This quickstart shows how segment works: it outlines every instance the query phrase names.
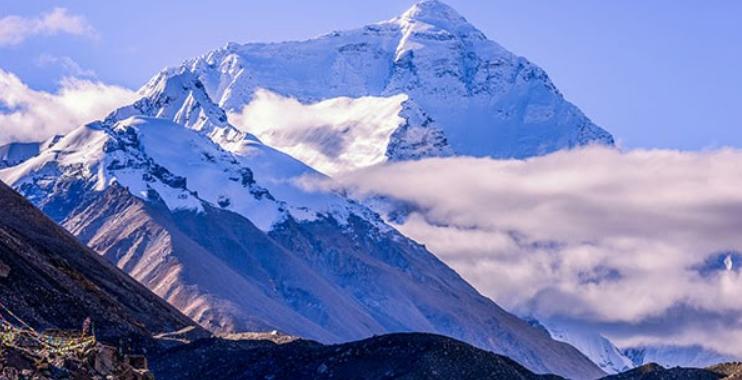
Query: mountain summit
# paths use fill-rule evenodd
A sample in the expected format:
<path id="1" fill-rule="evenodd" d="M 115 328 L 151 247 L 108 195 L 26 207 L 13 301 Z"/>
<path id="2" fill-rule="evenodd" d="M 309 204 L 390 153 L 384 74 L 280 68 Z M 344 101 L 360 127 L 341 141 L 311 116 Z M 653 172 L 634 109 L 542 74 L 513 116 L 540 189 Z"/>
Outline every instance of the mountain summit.
<path id="1" fill-rule="evenodd" d="M 470 31 L 477 31 L 470 23 L 453 8 L 442 2 L 437 0 L 424 0 L 415 4 L 400 16 L 390 21 L 397 22 L 401 25 L 407 25 L 415 23 L 422 23 L 445 30 L 453 32 L 463 29 Z"/>
<path id="2" fill-rule="evenodd" d="M 330 175 L 390 160 L 401 160 L 453 154 L 502 158 L 524 158 L 588 144 L 613 145 L 613 136 L 596 125 L 560 93 L 543 70 L 526 59 L 515 55 L 487 37 L 452 8 L 437 0 L 426 0 L 416 4 L 400 16 L 354 30 L 333 32 L 311 40 L 274 43 L 229 44 L 185 63 L 178 68 L 165 70 L 161 76 L 188 71 L 199 78 L 210 97 L 226 111 L 229 118 L 238 128 L 251 132 L 264 142 L 289 154 Z"/>

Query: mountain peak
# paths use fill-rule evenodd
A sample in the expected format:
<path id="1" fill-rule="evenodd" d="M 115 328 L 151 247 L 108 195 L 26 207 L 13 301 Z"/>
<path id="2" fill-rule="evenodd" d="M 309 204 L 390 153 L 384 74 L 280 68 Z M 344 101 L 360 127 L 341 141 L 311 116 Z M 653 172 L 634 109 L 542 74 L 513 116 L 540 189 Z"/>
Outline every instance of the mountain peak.
<path id="1" fill-rule="evenodd" d="M 454 9 L 446 4 L 438 0 L 421 0 L 415 4 L 396 19 L 403 23 L 420 22 L 435 26 L 444 29 L 454 29 L 462 25 L 469 25 L 466 19 L 462 16 Z"/>
<path id="2" fill-rule="evenodd" d="M 107 121 L 119 121 L 135 115 L 140 115 L 168 119 L 184 125 L 191 129 L 208 132 L 217 127 L 223 128 L 228 126 L 226 114 L 210 99 L 198 77 L 188 70 L 169 70 L 164 70 L 154 77 L 137 92 L 142 97 L 132 104 L 118 109 L 108 116 Z"/>
<path id="3" fill-rule="evenodd" d="M 182 91 L 191 91 L 198 90 L 203 91 L 203 86 L 198 78 L 191 72 L 184 70 L 177 71 L 173 70 L 163 70 L 140 89 L 139 94 L 144 97 L 154 98 L 161 94 L 176 93 Z"/>
<path id="4" fill-rule="evenodd" d="M 228 122 L 227 114 L 215 103 L 210 98 L 200 79 L 190 71 L 165 69 L 153 78 L 139 90 L 140 99 L 130 105 L 119 108 L 110 114 L 105 120 L 109 125 L 136 115 L 170 120 L 207 136 L 212 140 L 221 144 L 230 144 L 239 146 L 244 141 L 259 141 L 252 135 L 238 130 Z"/>

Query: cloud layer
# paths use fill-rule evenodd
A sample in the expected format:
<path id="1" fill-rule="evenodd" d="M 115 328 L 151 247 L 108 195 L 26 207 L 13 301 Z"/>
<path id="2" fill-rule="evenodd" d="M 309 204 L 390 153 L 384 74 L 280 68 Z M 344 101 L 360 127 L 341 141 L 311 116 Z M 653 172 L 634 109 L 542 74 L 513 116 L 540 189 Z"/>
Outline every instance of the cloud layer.
<path id="1" fill-rule="evenodd" d="M 55 93 L 32 90 L 16 76 L 0 68 L 0 144 L 16 141 L 40 141 L 57 134 L 62 134 L 84 123 L 100 119 L 116 108 L 134 101 L 136 97 L 133 91 L 120 87 L 88 80 L 69 78 L 62 80 L 59 90 Z"/>
<path id="2" fill-rule="evenodd" d="M 327 99 L 316 103 L 304 104 L 293 98 L 287 97 L 262 89 L 258 89 L 252 101 L 239 113 L 229 113 L 229 119 L 232 124 L 259 137 L 262 141 L 299 159 L 316 169 L 329 175 L 375 164 L 385 160 L 386 147 L 390 137 L 403 120 L 398 115 L 407 96 L 376 97 L 370 96 L 355 98 L 342 97 Z"/>
<path id="3" fill-rule="evenodd" d="M 620 344 L 656 343 L 698 344 L 742 356 L 742 278 L 738 250 L 742 251 L 742 151 L 730 150 L 691 153 L 657 150 L 623 152 L 597 147 L 558 153 L 525 161 L 466 158 L 432 159 L 379 166 L 335 178 L 332 184 L 362 198 L 381 196 L 398 200 L 411 212 L 398 228 L 407 235 L 423 243 L 483 292 L 510 310 L 543 318 L 562 318 L 596 326 Z"/>
<path id="4" fill-rule="evenodd" d="M 10 46 L 19 44 L 32 36 L 43 35 L 68 34 L 82 36 L 93 37 L 97 36 L 95 29 L 88 23 L 84 17 L 70 13 L 64 8 L 54 8 L 53 10 L 36 17 L 30 18 L 15 15 L 11 15 L 0 18 L 0 46 Z"/>

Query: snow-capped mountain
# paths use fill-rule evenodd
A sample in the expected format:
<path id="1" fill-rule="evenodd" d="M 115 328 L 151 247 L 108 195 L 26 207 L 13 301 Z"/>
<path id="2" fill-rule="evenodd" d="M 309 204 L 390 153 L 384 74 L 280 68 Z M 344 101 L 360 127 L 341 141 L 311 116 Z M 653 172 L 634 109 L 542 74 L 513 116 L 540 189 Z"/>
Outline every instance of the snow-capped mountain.
<path id="1" fill-rule="evenodd" d="M 583 327 L 575 324 L 568 324 L 549 321 L 545 322 L 530 320 L 531 325 L 543 326 L 555 340 L 564 342 L 573 346 L 589 358 L 605 372 L 611 374 L 620 373 L 633 368 L 636 364 L 608 339 L 592 329 Z"/>
<path id="2" fill-rule="evenodd" d="M 300 177 L 322 175 L 301 162 L 232 127 L 196 76 L 186 70 L 160 75 L 142 89 L 143 99 L 117 110 L 101 121 L 81 126 L 25 162 L 0 171 L 0 177 L 87 244 L 199 323 L 215 331 L 277 330 L 326 342 L 346 341 L 394 331 L 432 332 L 450 336 L 511 357 L 536 372 L 550 372 L 573 378 L 599 377 L 603 372 L 571 346 L 562 343 L 508 313 L 483 296 L 426 249 L 390 228 L 372 211 L 337 194 L 308 190 L 297 184 Z"/>
<path id="3" fill-rule="evenodd" d="M 328 175 L 385 161 L 455 154 L 507 158 L 522 158 L 592 143 L 613 144 L 612 136 L 591 122 L 577 107 L 565 100 L 542 69 L 493 42 L 450 7 L 437 0 L 422 0 L 399 17 L 353 30 L 335 32 L 313 39 L 298 42 L 230 44 L 184 63 L 177 72 L 190 71 L 200 79 L 209 95 L 224 109 L 234 124 L 253 133 L 266 143 L 291 155 Z M 160 75 L 173 72 L 171 68 Z"/>
<path id="4" fill-rule="evenodd" d="M 623 350 L 624 355 L 633 362 L 635 366 L 639 366 L 650 363 L 656 363 L 668 368 L 680 366 L 685 367 L 695 367 L 702 368 L 722 363 L 739 360 L 738 359 L 696 345 L 690 346 L 664 345 L 651 345 L 628 348 Z"/>

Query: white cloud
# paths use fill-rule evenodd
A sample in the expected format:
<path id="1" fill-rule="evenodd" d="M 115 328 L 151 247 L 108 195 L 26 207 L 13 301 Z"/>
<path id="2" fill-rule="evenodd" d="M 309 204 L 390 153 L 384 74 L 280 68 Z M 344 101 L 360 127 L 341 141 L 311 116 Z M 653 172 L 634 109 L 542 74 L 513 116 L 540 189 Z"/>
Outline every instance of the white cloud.
<path id="1" fill-rule="evenodd" d="M 71 78 L 62 79 L 59 90 L 55 93 L 33 90 L 12 73 L 0 69 L 0 144 L 16 141 L 39 141 L 57 134 L 62 134 L 82 124 L 102 118 L 114 109 L 134 101 L 136 97 L 135 92 L 121 87 L 109 85 L 100 82 Z"/>
<path id="2" fill-rule="evenodd" d="M 742 256 L 723 253 L 742 249 L 742 151 L 727 149 L 695 153 L 660 150 L 623 151 L 594 147 L 580 150 L 566 151 L 524 161 L 465 158 L 434 159 L 383 165 L 337 177 L 332 184 L 360 197 L 381 195 L 403 201 L 415 211 L 398 228 L 407 235 L 423 243 L 481 291 L 505 307 L 520 314 L 532 314 L 542 318 L 566 318 L 602 327 L 604 333 L 621 343 L 655 342 L 684 344 L 695 343 L 742 356 L 742 308 Z"/>
<path id="3" fill-rule="evenodd" d="M 338 97 L 306 105 L 293 98 L 287 97 L 259 88 L 255 93 L 253 100 L 239 113 L 229 113 L 229 119 L 232 124 L 255 135 L 264 142 L 293 156 L 325 174 L 331 175 L 375 164 L 385 160 L 386 147 L 392 134 L 403 120 L 399 115 L 403 102 L 408 99 L 405 94 L 386 97 L 367 96 L 358 98 Z"/>
<path id="4" fill-rule="evenodd" d="M 63 8 L 55 8 L 51 11 L 43 14 L 37 17 L 29 18 L 15 15 L 11 15 L 0 18 L 0 46 L 8 46 L 20 44 L 28 38 L 37 35 L 54 35 L 63 33 L 68 34 L 96 38 L 97 34 L 95 30 L 86 20 L 83 16 L 76 15 L 69 13 L 67 9 Z"/>
<path id="5" fill-rule="evenodd" d="M 73 59 L 67 56 L 56 56 L 48 54 L 41 54 L 36 61 L 37 66 L 44 68 L 52 66 L 60 66 L 65 72 L 68 75 L 79 78 L 95 78 L 96 74 L 94 70 L 86 69 L 81 66 Z"/>

